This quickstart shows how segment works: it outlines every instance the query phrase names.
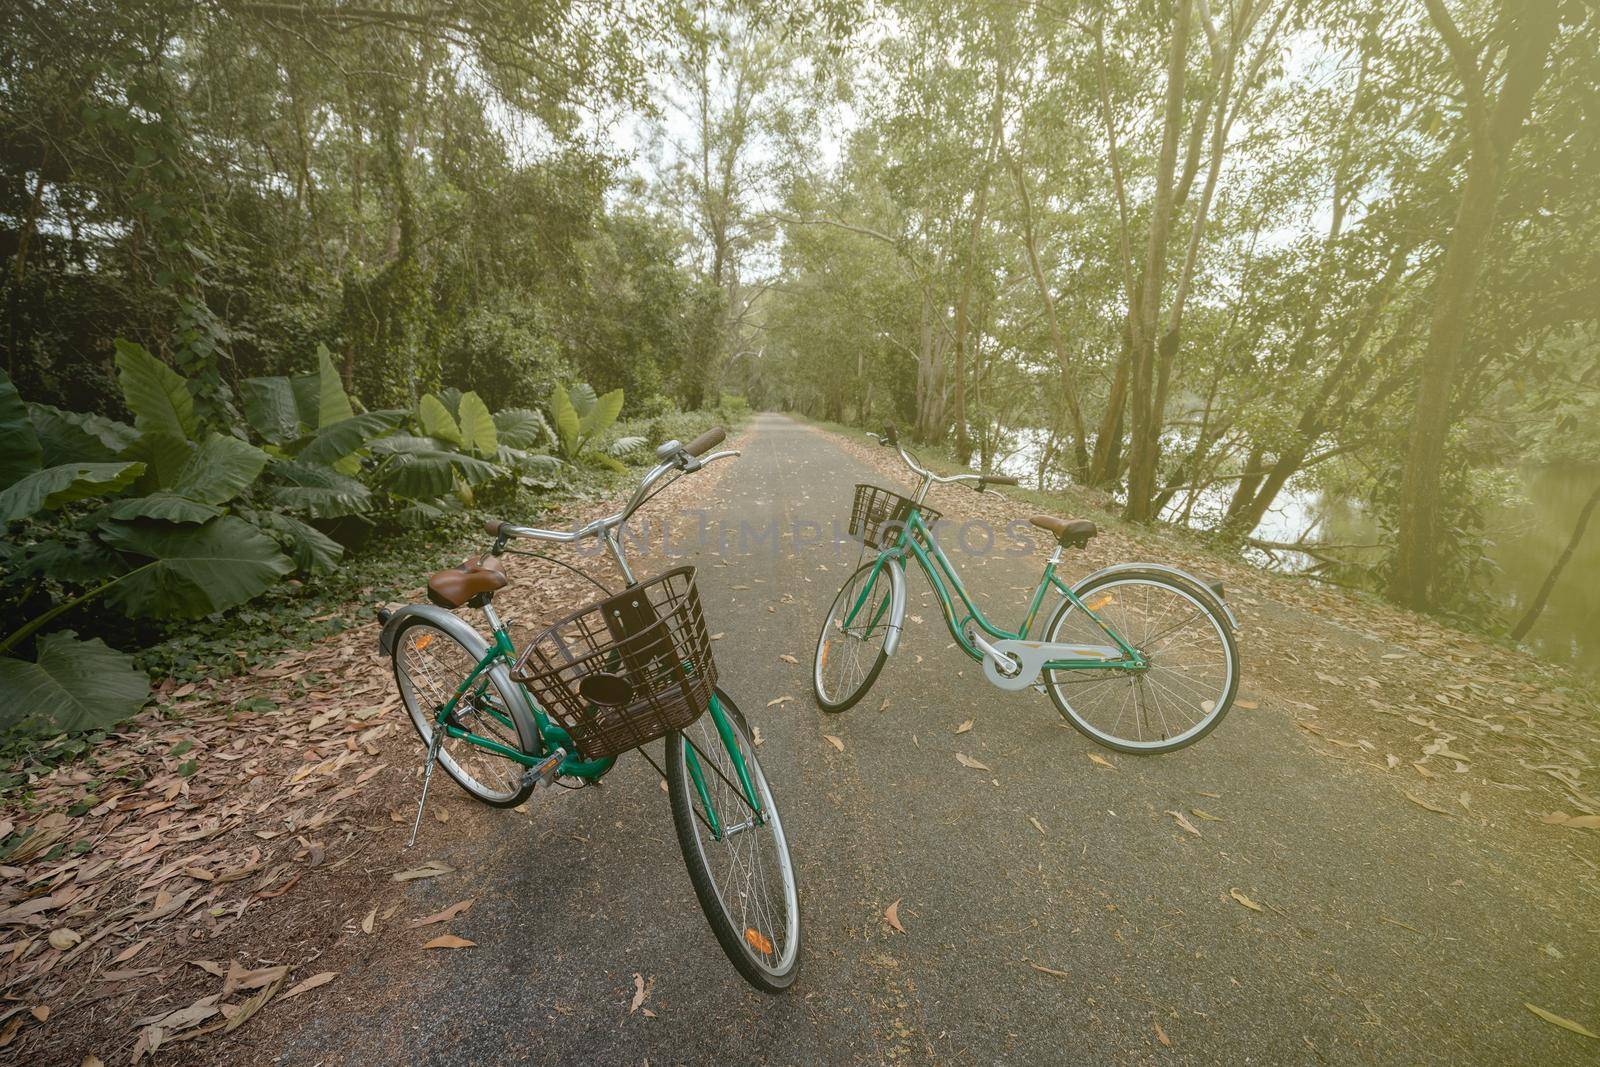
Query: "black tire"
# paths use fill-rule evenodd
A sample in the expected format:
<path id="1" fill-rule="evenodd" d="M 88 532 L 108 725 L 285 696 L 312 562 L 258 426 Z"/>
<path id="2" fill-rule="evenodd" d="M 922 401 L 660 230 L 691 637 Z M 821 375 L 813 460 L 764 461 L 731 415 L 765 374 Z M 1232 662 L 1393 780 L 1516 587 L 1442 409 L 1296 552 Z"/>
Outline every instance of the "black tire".
<path id="1" fill-rule="evenodd" d="M 703 850 L 701 828 L 695 809 L 696 796 L 685 759 L 686 744 L 681 733 L 666 736 L 667 778 L 674 826 L 697 899 L 720 947 L 741 976 L 757 989 L 774 994 L 790 988 L 797 975 L 801 957 L 800 912 L 793 865 L 775 798 L 755 755 L 751 729 L 734 702 L 719 688 L 717 694 L 737 735 L 757 791 L 763 793 L 772 819 L 767 825 L 746 832 L 772 833 L 772 843 L 782 856 L 781 870 L 788 872 L 785 884 L 785 934 L 792 923 L 792 938 L 786 938 L 783 954 L 789 961 L 776 969 L 757 962 L 726 908 L 709 861 Z M 718 736 L 709 711 L 690 730 L 702 752 L 710 747 L 706 735 Z M 708 769 L 702 773 L 715 777 L 715 772 Z"/>
<path id="2" fill-rule="evenodd" d="M 1189 746 L 1209 735 L 1227 715 L 1238 692 L 1239 662 L 1237 647 L 1226 615 L 1210 590 L 1174 575 L 1159 571 L 1124 571 L 1105 575 L 1088 583 L 1077 591 L 1079 598 L 1094 607 L 1092 593 L 1107 587 L 1140 583 L 1164 587 L 1179 593 L 1204 615 L 1225 654 L 1223 669 L 1218 675 L 1222 684 L 1220 696 L 1198 725 L 1171 741 L 1132 743 L 1121 742 L 1084 722 L 1058 690 L 1066 676 L 1078 674 L 1088 677 L 1102 672 L 1044 671 L 1041 678 L 1046 691 L 1059 713 L 1081 733 L 1103 747 L 1131 755 L 1150 755 L 1171 752 Z M 1071 601 L 1063 601 L 1044 631 L 1045 640 L 1059 640 L 1058 631 L 1064 617 L 1075 609 Z M 1132 635 L 1123 635 L 1133 643 Z"/>
<path id="3" fill-rule="evenodd" d="M 424 699 L 418 690 L 419 680 L 405 670 L 408 654 L 415 656 L 441 641 L 440 651 L 451 660 L 440 668 L 441 677 L 438 684 L 429 684 L 430 692 L 448 686 L 452 691 L 482 657 L 488 647 L 481 642 L 475 647 L 466 645 L 451 632 L 433 625 L 426 617 L 413 616 L 403 621 L 395 633 L 391 655 L 392 667 L 405 709 L 426 750 L 432 739 L 432 717 L 420 706 Z M 513 808 L 526 801 L 535 786 L 521 784 L 522 765 L 463 741 L 445 740 L 440 749 L 440 767 L 473 798 L 494 807 Z M 492 693 L 497 706 L 511 719 L 514 730 L 505 730 L 502 724 L 485 725 L 487 712 L 469 713 L 470 725 L 480 725 L 500 742 L 534 756 L 542 752 L 541 738 L 520 694 L 502 664 L 491 667 L 485 699 Z M 480 780 L 479 774 L 493 773 L 500 783 L 497 789 Z M 425 637 L 429 639 L 421 651 L 417 649 L 418 640 Z"/>
<path id="4" fill-rule="evenodd" d="M 835 701 L 825 694 L 822 680 L 824 647 L 836 612 L 842 599 L 854 586 L 859 576 L 870 571 L 875 564 L 876 560 L 865 563 L 849 576 L 836 595 L 823 622 L 814 651 L 812 676 L 814 698 L 821 709 L 831 714 L 837 714 L 848 710 L 861 700 L 872 687 L 887 662 L 887 652 L 880 648 L 872 665 L 855 689 Z M 885 583 L 888 592 L 892 597 L 892 581 L 886 566 L 877 580 Z M 886 632 L 880 640 L 886 639 Z"/>

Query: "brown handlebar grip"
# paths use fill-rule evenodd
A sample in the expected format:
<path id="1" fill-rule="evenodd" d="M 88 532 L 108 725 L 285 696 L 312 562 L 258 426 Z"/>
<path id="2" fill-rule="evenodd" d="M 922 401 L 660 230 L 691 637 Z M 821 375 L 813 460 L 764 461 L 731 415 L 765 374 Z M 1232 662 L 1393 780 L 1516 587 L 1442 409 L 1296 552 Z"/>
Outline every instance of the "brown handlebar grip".
<path id="1" fill-rule="evenodd" d="M 1016 486 L 1020 484 L 1017 477 L 997 475 L 987 475 L 982 478 L 983 482 L 992 485 L 1003 485 Z"/>
<path id="2" fill-rule="evenodd" d="M 507 523 L 503 520 L 491 518 L 484 521 L 484 530 L 491 536 L 498 538 L 501 534 L 501 530 Z"/>
<path id="3" fill-rule="evenodd" d="M 685 452 L 692 456 L 699 457 L 727 439 L 724 427 L 717 426 L 706 431 L 685 446 Z"/>

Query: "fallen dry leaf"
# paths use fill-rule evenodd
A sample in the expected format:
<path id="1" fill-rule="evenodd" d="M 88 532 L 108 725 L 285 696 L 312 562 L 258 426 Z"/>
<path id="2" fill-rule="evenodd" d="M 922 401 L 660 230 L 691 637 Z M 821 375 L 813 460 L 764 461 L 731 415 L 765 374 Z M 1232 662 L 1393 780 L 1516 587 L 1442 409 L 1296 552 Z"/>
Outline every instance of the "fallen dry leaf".
<path id="1" fill-rule="evenodd" d="M 969 731 L 974 727 L 974 720 L 968 719 L 963 722 L 955 729 L 954 734 L 960 734 Z"/>
<path id="2" fill-rule="evenodd" d="M 1545 1021 L 1583 1036 L 1593 1039 L 1600 1039 L 1599 1035 L 1576 1022 L 1556 1014 L 1534 1004 L 1525 1002 L 1524 1006 L 1531 1012 Z"/>
<path id="3" fill-rule="evenodd" d="M 629 1010 L 630 1014 L 637 1012 L 646 998 L 647 992 L 646 982 L 641 974 L 636 972 L 634 975 L 635 991 Z"/>
<path id="4" fill-rule="evenodd" d="M 1240 904 L 1251 910 L 1259 912 L 1264 912 L 1262 906 L 1251 900 L 1248 896 L 1238 889 L 1230 889 L 1230 896 Z"/>
<path id="5" fill-rule="evenodd" d="M 1065 971 L 1030 962 L 1029 966 L 1036 971 L 1042 973 L 1061 978 L 1070 978 L 1070 973 Z"/>
<path id="6" fill-rule="evenodd" d="M 377 915 L 377 906 L 374 906 L 362 920 L 360 925 L 363 932 L 367 934 L 373 933 L 374 926 Z"/>
<path id="7" fill-rule="evenodd" d="M 1090 760 L 1098 765 L 1111 769 L 1116 769 L 1115 765 L 1105 758 L 1097 753 L 1092 752 L 1087 754 Z"/>
<path id="8" fill-rule="evenodd" d="M 781 654 L 778 658 L 782 661 L 791 664 L 797 664 L 798 660 L 793 655 L 787 654 Z"/>
<path id="9" fill-rule="evenodd" d="M 767 702 L 766 707 L 771 708 L 792 701 L 794 698 L 790 696 L 783 696 Z"/>
<path id="10" fill-rule="evenodd" d="M 1047 833 L 1044 827 L 1036 817 L 1030 816 L 1029 821 L 1041 835 L 1046 835 Z"/>
<path id="11" fill-rule="evenodd" d="M 898 916 L 898 907 L 902 900 L 897 898 L 884 912 L 884 919 L 889 926 L 901 933 L 907 932 L 901 923 Z"/>
<path id="12" fill-rule="evenodd" d="M 447 921 L 467 911 L 474 904 L 474 899 L 468 899 L 456 903 L 443 910 L 427 916 L 413 920 L 410 925 L 415 928 Z"/>
<path id="13" fill-rule="evenodd" d="M 1541 817 L 1541 822 L 1552 825 L 1559 825 L 1574 828 L 1581 828 L 1600 829 L 1600 815 L 1580 815 L 1576 816 L 1558 812 L 1554 812 Z"/>
<path id="14" fill-rule="evenodd" d="M 1155 1033 L 1158 1040 L 1164 1047 L 1171 1047 L 1171 1041 L 1161 1026 L 1159 1022 L 1155 1022 L 1154 1027 Z"/>
<path id="15" fill-rule="evenodd" d="M 955 757 L 963 766 L 992 773 L 993 769 L 980 761 L 973 758 L 963 753 L 958 752 Z"/>
<path id="16" fill-rule="evenodd" d="M 1164 813 L 1171 815 L 1182 829 L 1196 836 L 1201 836 L 1199 831 L 1182 813 L 1175 810 L 1169 810 Z"/>
<path id="17" fill-rule="evenodd" d="M 823 735 L 825 740 L 835 747 L 838 751 L 843 752 L 845 748 L 844 742 L 839 737 L 832 735 Z"/>
<path id="18" fill-rule="evenodd" d="M 1423 799 L 1418 797 L 1409 791 L 1403 791 L 1403 795 L 1409 800 L 1418 805 L 1426 809 L 1441 814 L 1448 815 L 1452 814 L 1448 810 Z"/>
<path id="19" fill-rule="evenodd" d="M 454 868 L 438 861 L 432 861 L 423 867 L 397 872 L 391 876 L 392 881 L 399 882 L 435 877 L 454 872 Z"/>
<path id="20" fill-rule="evenodd" d="M 235 961 L 231 961 L 223 985 L 222 995 L 226 997 L 237 991 L 262 988 L 286 977 L 288 970 L 287 964 L 257 969 L 247 969 L 241 966 Z"/>
<path id="21" fill-rule="evenodd" d="M 337 972 L 322 972 L 304 980 L 298 983 L 286 991 L 280 999 L 287 1000 L 300 994 L 323 986 L 334 980 L 337 976 Z"/>
<path id="22" fill-rule="evenodd" d="M 475 947 L 476 942 L 450 934 L 445 934 L 434 938 L 424 944 L 424 949 L 455 949 Z"/>
<path id="23" fill-rule="evenodd" d="M 1205 821 L 1225 821 L 1220 817 L 1216 816 L 1202 809 L 1196 808 L 1190 808 L 1191 814 Z"/>
<path id="24" fill-rule="evenodd" d="M 60 951 L 66 951 L 80 942 L 83 938 L 76 931 L 68 928 L 62 928 L 52 931 L 48 936 L 48 944 Z"/>

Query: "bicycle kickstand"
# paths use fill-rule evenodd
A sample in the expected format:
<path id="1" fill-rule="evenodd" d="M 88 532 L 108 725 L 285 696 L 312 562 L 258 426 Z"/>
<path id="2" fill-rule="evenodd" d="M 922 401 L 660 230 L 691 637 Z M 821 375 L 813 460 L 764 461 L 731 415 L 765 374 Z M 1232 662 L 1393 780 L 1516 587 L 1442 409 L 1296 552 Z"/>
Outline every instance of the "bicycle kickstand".
<path id="1" fill-rule="evenodd" d="M 414 846 L 425 806 L 433 772 L 438 760 L 438 755 L 441 745 L 442 734 L 441 729 L 436 727 L 429 745 L 422 790 L 418 808 L 410 838 L 406 847 L 409 849 Z"/>

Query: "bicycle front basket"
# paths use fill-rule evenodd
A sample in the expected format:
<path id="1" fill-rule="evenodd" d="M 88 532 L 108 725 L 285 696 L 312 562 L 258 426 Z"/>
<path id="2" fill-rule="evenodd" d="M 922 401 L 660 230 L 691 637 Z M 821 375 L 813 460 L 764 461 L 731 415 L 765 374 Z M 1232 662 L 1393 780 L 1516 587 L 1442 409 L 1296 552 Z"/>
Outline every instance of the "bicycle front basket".
<path id="1" fill-rule="evenodd" d="M 512 676 L 530 689 L 544 709 L 570 736 L 582 757 L 592 760 L 620 754 L 690 725 L 708 708 L 717 675 L 692 568 L 684 565 L 575 612 L 541 632 L 523 649 Z"/>
<path id="2" fill-rule="evenodd" d="M 941 517 L 941 513 L 924 505 L 917 505 L 910 499 L 886 489 L 861 482 L 856 487 L 849 528 L 850 536 L 861 539 L 869 549 L 879 549 L 890 546 L 898 537 L 913 509 L 919 510 L 925 524 L 931 527 Z"/>

